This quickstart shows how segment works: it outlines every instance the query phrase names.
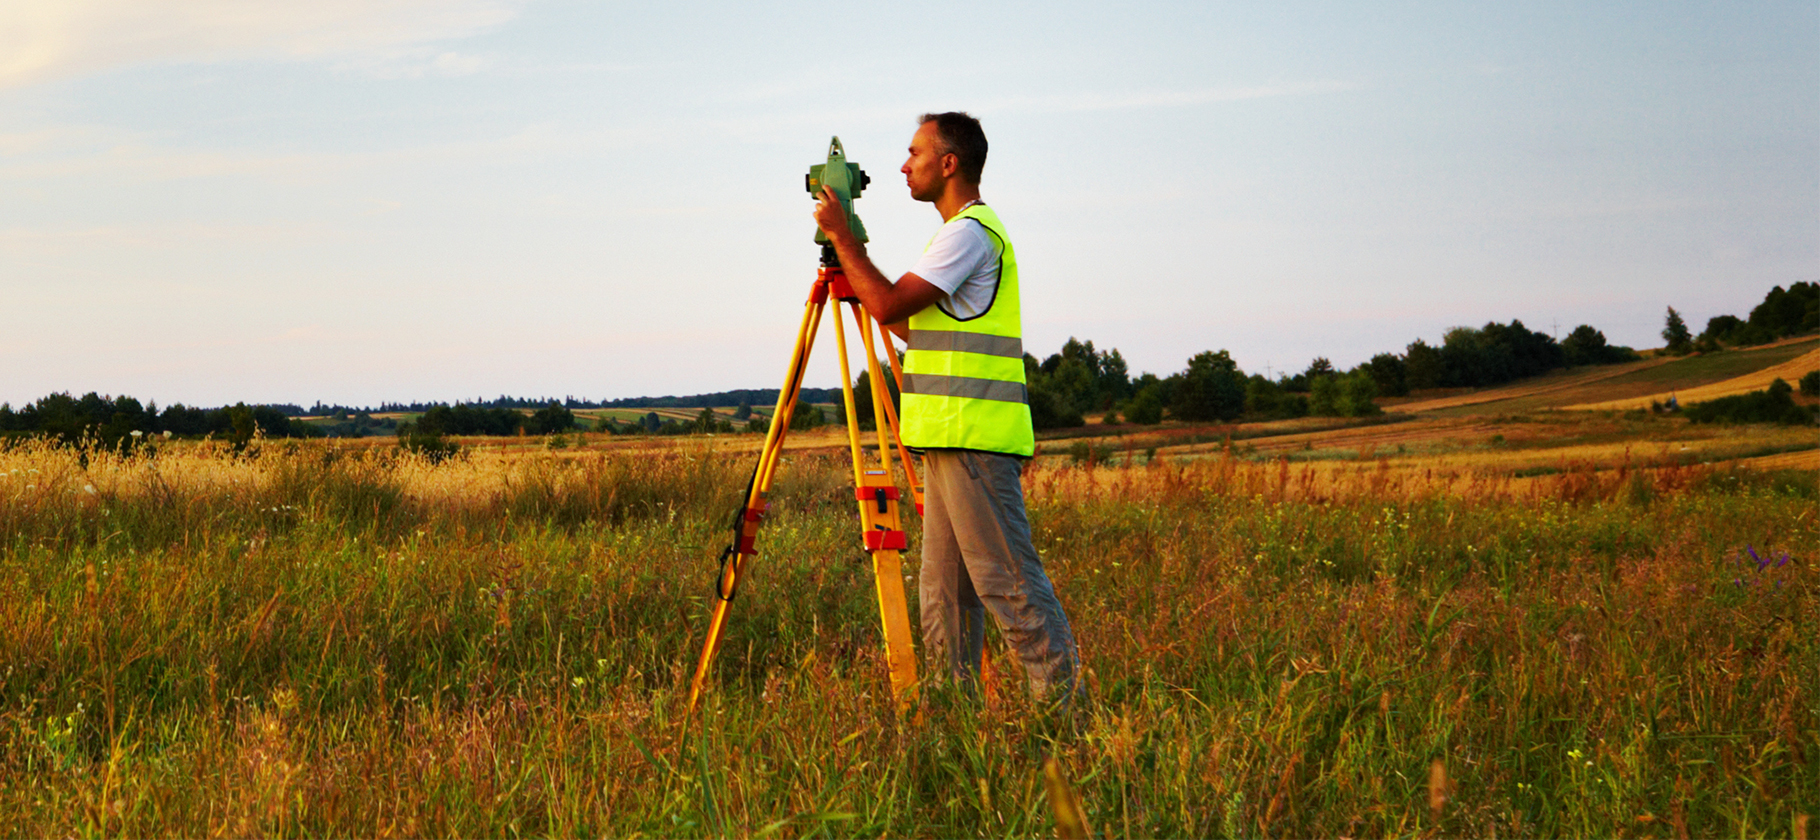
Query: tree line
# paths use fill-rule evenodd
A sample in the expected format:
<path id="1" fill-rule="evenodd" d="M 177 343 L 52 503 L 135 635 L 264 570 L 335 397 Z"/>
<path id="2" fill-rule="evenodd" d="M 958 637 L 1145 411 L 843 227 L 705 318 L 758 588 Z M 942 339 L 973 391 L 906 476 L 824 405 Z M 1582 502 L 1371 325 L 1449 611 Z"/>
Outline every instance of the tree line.
<path id="1" fill-rule="evenodd" d="M 590 400 L 568 396 L 558 399 L 550 397 L 528 398 L 506 396 L 453 403 L 476 409 L 505 409 L 538 410 L 554 404 L 568 409 L 643 408 L 697 408 L 743 404 L 774 405 L 780 389 L 765 389 L 742 389 L 686 396 L 637 397 L 608 400 Z M 386 413 L 425 413 L 437 407 L 452 405 L 441 401 L 417 402 L 381 402 L 378 407 L 359 407 L 318 402 L 307 410 L 294 405 L 275 406 L 291 416 L 323 416 Z M 840 398 L 838 389 L 802 388 L 803 398 L 809 402 L 825 402 Z"/>
<path id="2" fill-rule="evenodd" d="M 322 436 L 325 432 L 286 414 L 287 406 L 236 404 L 232 406 L 208 409 L 189 407 L 179 403 L 160 409 L 155 402 L 142 403 L 132 396 L 104 396 L 92 391 L 78 398 L 64 392 L 45 396 L 16 411 L 8 404 L 0 404 L 0 435 L 14 436 L 33 435 L 47 436 L 71 443 L 93 443 L 112 448 L 146 442 L 148 438 L 216 436 L 242 447 L 256 435 L 273 438 Z"/>
<path id="3" fill-rule="evenodd" d="M 1713 352 L 1729 347 L 1747 347 L 1820 330 L 1820 283 L 1798 282 L 1785 289 L 1778 284 L 1770 290 L 1763 301 L 1751 310 L 1747 319 L 1727 314 L 1711 317 L 1698 337 L 1692 334 L 1683 317 L 1672 307 L 1668 308 L 1663 336 L 1666 351 L 1675 356 L 1695 352 Z"/>
<path id="4" fill-rule="evenodd" d="M 1191 422 L 1284 419 L 1303 416 L 1370 416 L 1380 412 L 1374 401 L 1381 396 L 1404 396 L 1417 389 L 1488 387 L 1566 367 L 1616 363 L 1639 358 L 1632 349 L 1609 344 L 1603 332 L 1587 324 L 1575 328 L 1562 342 L 1513 320 L 1507 324 L 1491 322 L 1483 326 L 1448 329 L 1437 346 L 1417 337 L 1402 353 L 1381 353 L 1348 371 L 1337 370 L 1327 358 L 1317 356 L 1304 371 L 1271 378 L 1242 371 L 1226 350 L 1203 352 L 1188 359 L 1186 369 L 1162 378 L 1148 372 L 1132 378 L 1119 350 L 1096 350 L 1092 342 L 1070 339 L 1059 352 L 1039 362 L 1027 353 L 1025 362 L 1033 419 L 1039 430 L 1080 426 L 1088 413 L 1104 412 L 1106 422 L 1157 423 L 1166 418 Z"/>

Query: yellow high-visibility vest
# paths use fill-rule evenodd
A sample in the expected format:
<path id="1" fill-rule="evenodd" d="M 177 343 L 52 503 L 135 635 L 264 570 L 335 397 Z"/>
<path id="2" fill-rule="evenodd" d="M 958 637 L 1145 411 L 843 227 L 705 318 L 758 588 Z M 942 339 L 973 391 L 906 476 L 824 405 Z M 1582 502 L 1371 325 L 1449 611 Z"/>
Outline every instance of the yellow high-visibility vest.
<path id="1" fill-rule="evenodd" d="M 1034 455 L 1035 445 L 1024 371 L 1017 264 L 1014 251 L 994 210 L 975 202 L 947 222 L 957 223 L 964 218 L 974 219 L 986 229 L 1000 254 L 1000 273 L 995 296 L 986 311 L 968 319 L 959 319 L 936 303 L 909 317 L 909 341 L 904 363 L 901 433 L 904 444 L 914 448 L 963 448 L 1027 457 Z"/>

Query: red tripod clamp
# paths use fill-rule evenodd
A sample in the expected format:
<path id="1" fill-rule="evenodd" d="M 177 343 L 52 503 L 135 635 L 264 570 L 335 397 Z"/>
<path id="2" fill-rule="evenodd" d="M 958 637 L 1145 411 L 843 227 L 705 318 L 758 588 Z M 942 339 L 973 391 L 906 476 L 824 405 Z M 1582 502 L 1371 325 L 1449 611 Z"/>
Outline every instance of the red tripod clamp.
<path id="1" fill-rule="evenodd" d="M 838 266 L 824 266 L 819 270 L 810 298 L 813 303 L 825 303 L 831 289 L 837 302 L 856 302 L 860 300 L 853 290 L 842 269 Z"/>

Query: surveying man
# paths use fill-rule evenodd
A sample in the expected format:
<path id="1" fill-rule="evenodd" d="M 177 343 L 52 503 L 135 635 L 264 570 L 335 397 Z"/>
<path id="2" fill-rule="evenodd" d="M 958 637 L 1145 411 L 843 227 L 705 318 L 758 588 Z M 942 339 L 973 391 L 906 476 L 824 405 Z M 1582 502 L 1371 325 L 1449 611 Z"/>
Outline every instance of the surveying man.
<path id="1" fill-rule="evenodd" d="M 979 200 L 979 182 L 988 144 L 977 119 L 960 112 L 922 115 L 902 170 L 913 199 L 933 203 L 945 222 L 912 269 L 893 284 L 883 276 L 850 230 L 840 201 L 826 186 L 815 207 L 814 218 L 834 246 L 849 283 L 870 315 L 906 342 L 900 433 L 904 444 L 922 453 L 926 498 L 919 593 L 924 649 L 934 663 L 971 690 L 982 660 L 985 612 L 989 610 L 1027 671 L 1033 693 L 1040 700 L 1066 704 L 1075 692 L 1078 655 L 1069 624 L 1032 542 L 1020 482 L 1022 462 L 1034 454 L 1035 445 L 1024 374 L 1018 271 L 1014 251 L 995 212 Z"/>

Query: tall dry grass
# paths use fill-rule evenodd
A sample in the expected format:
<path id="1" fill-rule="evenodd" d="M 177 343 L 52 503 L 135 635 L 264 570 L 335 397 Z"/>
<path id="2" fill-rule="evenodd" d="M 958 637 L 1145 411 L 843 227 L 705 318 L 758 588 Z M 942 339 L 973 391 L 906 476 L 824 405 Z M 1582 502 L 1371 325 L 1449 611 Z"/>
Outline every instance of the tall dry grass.
<path id="1" fill-rule="evenodd" d="M 1697 465 L 1576 470 L 1525 478 L 1215 458 L 1144 466 L 1040 467 L 1026 477 L 1033 527 L 1081 642 L 1090 692 L 1072 716 L 1032 711 L 1012 660 L 995 656 L 978 703 L 932 684 L 918 721 L 892 714 L 844 461 L 806 452 L 787 463 L 701 719 L 685 738 L 677 702 L 700 641 L 713 563 L 751 464 L 709 442 L 641 452 L 482 452 L 440 466 L 379 449 L 266 445 L 252 458 L 191 444 L 125 458 L 28 444 L 0 453 L 0 821 L 19 834 L 347 835 L 1035 835 L 1054 831 L 1041 766 L 1053 756 L 1099 832 L 1116 836 L 1360 835 L 1777 835 L 1816 809 L 1816 498 L 1813 473 L 1766 475 Z"/>

